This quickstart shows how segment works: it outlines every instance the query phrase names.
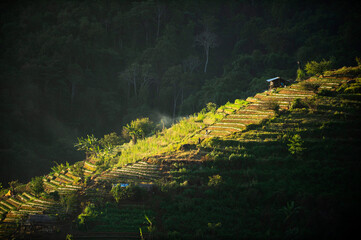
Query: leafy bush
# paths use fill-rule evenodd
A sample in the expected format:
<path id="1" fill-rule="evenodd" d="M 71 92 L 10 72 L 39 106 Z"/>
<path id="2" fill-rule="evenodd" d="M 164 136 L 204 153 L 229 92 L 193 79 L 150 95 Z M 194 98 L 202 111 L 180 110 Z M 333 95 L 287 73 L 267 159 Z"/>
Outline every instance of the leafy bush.
<path id="1" fill-rule="evenodd" d="M 235 104 L 247 106 L 249 103 L 248 101 L 241 99 L 236 99 L 235 102 Z"/>
<path id="2" fill-rule="evenodd" d="M 43 182 L 43 177 L 39 176 L 32 178 L 30 184 L 32 190 L 35 194 L 37 196 L 44 191 Z"/>
<path id="3" fill-rule="evenodd" d="M 291 109 L 297 109 L 308 108 L 308 105 L 303 101 L 299 98 L 297 98 L 293 100 L 291 104 Z"/>
<path id="4" fill-rule="evenodd" d="M 217 108 L 217 105 L 215 103 L 209 102 L 208 104 L 207 102 L 206 108 L 208 112 L 210 112 L 215 113 Z"/>
<path id="5" fill-rule="evenodd" d="M 61 164 L 56 163 L 58 162 L 53 162 L 57 165 L 53 167 L 51 167 L 51 168 L 54 173 L 58 173 L 69 168 L 70 166 L 68 162 L 65 163 L 65 165 L 61 163 Z"/>
<path id="6" fill-rule="evenodd" d="M 301 83 L 301 89 L 308 91 L 310 91 L 317 92 L 320 86 L 321 85 L 317 83 L 307 82 L 309 81 L 305 81 Z"/>
<path id="7" fill-rule="evenodd" d="M 99 214 L 94 203 L 89 203 L 84 209 L 82 213 L 78 215 L 77 220 L 80 227 L 83 227 L 81 226 L 87 223 L 85 222 L 89 219 L 90 220 L 96 218 Z"/>
<path id="8" fill-rule="evenodd" d="M 355 60 L 358 66 L 361 66 L 361 58 L 360 57 L 356 57 Z"/>
<path id="9" fill-rule="evenodd" d="M 324 73 L 331 76 L 341 77 L 340 76 L 350 77 L 352 78 L 361 77 L 361 65 L 354 67 L 343 67 L 339 69 L 331 71 L 328 71 Z"/>
<path id="10" fill-rule="evenodd" d="M 49 195 L 53 200 L 58 201 L 60 198 L 59 192 L 57 191 L 52 191 L 54 192 L 50 192 Z"/>
<path id="11" fill-rule="evenodd" d="M 300 135 L 299 134 L 295 134 L 292 138 L 289 139 L 289 144 L 287 144 L 289 152 L 293 155 L 300 155 L 306 148 L 303 147 L 304 142 L 302 140 Z"/>
<path id="12" fill-rule="evenodd" d="M 210 176 L 209 179 L 208 186 L 218 186 L 223 183 L 222 177 L 218 174 L 216 175 Z"/>
<path id="13" fill-rule="evenodd" d="M 305 67 L 307 74 L 312 75 L 320 76 L 320 74 L 323 78 L 324 73 L 331 68 L 333 62 L 331 61 L 333 60 L 326 60 L 324 59 L 320 62 L 312 61 L 307 63 Z"/>
<path id="14" fill-rule="evenodd" d="M 319 93 L 318 91 L 318 95 L 323 96 L 325 96 L 332 97 L 336 95 L 336 93 L 337 92 L 326 89 L 322 89 Z"/>
<path id="15" fill-rule="evenodd" d="M 123 137 L 128 140 L 132 140 L 134 144 L 137 142 L 137 139 L 143 139 L 147 136 L 154 132 L 156 128 L 155 124 L 147 118 L 140 118 L 142 119 L 138 119 L 131 121 L 131 123 L 123 127 L 122 134 Z"/>
<path id="16" fill-rule="evenodd" d="M 64 195 L 60 197 L 60 204 L 64 213 L 67 214 L 71 213 L 76 210 L 78 202 L 77 201 L 77 194 L 73 193 L 75 194 Z"/>
<path id="17" fill-rule="evenodd" d="M 114 132 L 111 133 L 104 136 L 99 142 L 101 146 L 105 149 L 110 149 L 114 147 L 114 146 L 121 145 L 123 142 L 121 137 L 119 136 Z"/>
<path id="18" fill-rule="evenodd" d="M 267 102 L 266 102 L 265 106 L 267 110 L 272 110 L 277 114 L 279 113 L 280 105 L 279 106 L 278 102 L 274 101 L 269 101 Z"/>
<path id="19" fill-rule="evenodd" d="M 137 186 L 131 184 L 125 187 L 123 187 L 119 184 L 118 184 L 111 189 L 111 193 L 116 201 L 117 203 L 121 200 L 130 199 L 136 199 L 140 197 L 141 197 L 142 193 L 142 189 L 141 189 Z"/>
<path id="20" fill-rule="evenodd" d="M 85 151 L 86 155 L 86 159 L 87 158 L 92 155 L 96 155 L 100 150 L 99 146 L 99 142 L 97 138 L 92 135 L 87 135 L 86 139 L 82 137 L 78 138 L 78 143 L 77 143 L 73 146 L 76 147 L 78 151 Z"/>
<path id="21" fill-rule="evenodd" d="M 298 68 L 297 72 L 297 76 L 296 80 L 299 81 L 305 80 L 307 76 L 306 75 L 304 71 L 300 68 Z"/>

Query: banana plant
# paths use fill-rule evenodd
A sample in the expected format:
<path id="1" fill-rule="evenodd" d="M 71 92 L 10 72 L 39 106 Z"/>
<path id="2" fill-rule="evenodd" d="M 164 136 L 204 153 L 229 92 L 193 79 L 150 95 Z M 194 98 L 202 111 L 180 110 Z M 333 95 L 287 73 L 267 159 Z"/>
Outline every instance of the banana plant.
<path id="1" fill-rule="evenodd" d="M 98 139 L 92 135 L 87 135 L 86 139 L 82 137 L 78 138 L 78 143 L 77 143 L 73 146 L 76 147 L 78 151 L 85 151 L 87 160 L 90 156 L 95 155 L 97 155 L 98 154 L 100 150 L 99 143 Z"/>

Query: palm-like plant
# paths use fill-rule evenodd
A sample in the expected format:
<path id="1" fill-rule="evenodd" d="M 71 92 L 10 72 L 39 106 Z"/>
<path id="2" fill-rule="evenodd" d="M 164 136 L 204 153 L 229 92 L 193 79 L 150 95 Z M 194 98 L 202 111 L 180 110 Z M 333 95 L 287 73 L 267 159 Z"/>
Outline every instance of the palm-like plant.
<path id="1" fill-rule="evenodd" d="M 96 155 L 100 151 L 99 142 L 97 138 L 92 135 L 87 135 L 86 139 L 82 137 L 78 138 L 78 143 L 77 143 L 73 146 L 75 147 L 80 151 L 85 151 L 86 155 L 86 158 L 94 154 Z"/>

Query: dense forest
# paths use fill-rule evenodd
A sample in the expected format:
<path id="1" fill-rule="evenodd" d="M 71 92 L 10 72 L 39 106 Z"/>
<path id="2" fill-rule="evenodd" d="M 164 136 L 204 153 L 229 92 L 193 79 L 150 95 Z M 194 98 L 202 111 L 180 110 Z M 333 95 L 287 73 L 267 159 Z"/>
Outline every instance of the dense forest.
<path id="1" fill-rule="evenodd" d="M 279 76 L 291 80 L 296 78 L 296 70 L 311 60 L 331 59 L 335 67 L 355 64 L 355 57 L 361 55 L 361 46 L 359 40 L 361 33 L 361 15 L 357 10 L 360 4 L 351 2 L 333 2 L 284 0 L 272 1 L 235 0 L 223 1 L 109 1 L 15 1 L 0 3 L 1 13 L 0 58 L 1 102 L 0 182 L 5 183 L 13 179 L 28 180 L 33 176 L 46 173 L 54 163 L 74 162 L 84 158 L 73 147 L 78 137 L 90 134 L 100 137 L 111 132 L 120 133 L 122 126 L 139 117 L 149 117 L 156 122 L 167 119 L 170 123 L 181 116 L 186 116 L 200 110 L 210 101 L 219 105 L 238 98 L 244 98 L 267 88 L 265 79 Z"/>

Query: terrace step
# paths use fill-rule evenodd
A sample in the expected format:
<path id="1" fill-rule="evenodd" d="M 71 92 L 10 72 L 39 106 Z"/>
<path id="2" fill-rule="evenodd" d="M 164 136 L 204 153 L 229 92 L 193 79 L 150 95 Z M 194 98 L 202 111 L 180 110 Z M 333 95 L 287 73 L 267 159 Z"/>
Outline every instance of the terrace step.
<path id="1" fill-rule="evenodd" d="M 74 179 L 63 174 L 59 174 L 57 173 L 53 175 L 65 181 L 69 182 L 73 182 L 74 180 Z"/>
<path id="2" fill-rule="evenodd" d="M 258 113 L 253 114 L 249 113 L 250 114 L 235 114 L 229 115 L 225 118 L 222 120 L 227 119 L 261 119 L 266 118 L 272 115 L 268 114 L 256 114 Z"/>
<path id="3" fill-rule="evenodd" d="M 261 114 L 261 115 L 265 114 L 274 115 L 274 114 L 273 110 L 254 110 L 245 108 L 245 109 L 240 110 L 235 113 L 236 114 Z"/>
<path id="4" fill-rule="evenodd" d="M 29 193 L 25 192 L 24 191 L 23 195 L 36 202 L 37 202 L 49 205 L 53 205 L 57 202 L 42 200 L 37 198 L 33 195 Z"/>
<path id="5" fill-rule="evenodd" d="M 8 202 L 17 207 L 22 206 L 20 205 L 24 203 L 14 198 L 10 198 L 6 200 L 8 201 L 6 202 Z"/>
<path id="6" fill-rule="evenodd" d="M 83 167 L 89 170 L 94 171 L 96 170 L 97 166 L 89 162 L 85 161 L 84 164 L 84 166 Z"/>
<path id="7" fill-rule="evenodd" d="M 80 180 L 81 178 L 73 174 L 70 170 L 69 168 L 68 171 L 65 175 L 66 176 L 72 178 L 74 180 Z"/>
<path id="8" fill-rule="evenodd" d="M 250 124 L 254 124 L 259 123 L 263 120 L 262 119 L 258 119 L 242 118 L 231 118 L 229 119 L 223 119 L 220 123 L 220 124 L 227 123 L 238 124 L 242 124 L 243 126 Z"/>
<path id="9" fill-rule="evenodd" d="M 231 133 L 240 131 L 244 129 L 245 128 L 238 128 L 223 126 L 211 126 L 206 129 L 213 131 L 215 130 L 222 131 L 226 131 Z"/>
<path id="10" fill-rule="evenodd" d="M 45 212 L 42 210 L 35 210 L 23 209 L 19 209 L 19 213 L 20 212 L 24 214 L 42 214 Z"/>
<path id="11" fill-rule="evenodd" d="M 17 208 L 17 207 L 12 204 L 8 202 L 3 200 L 3 201 L 0 202 L 0 204 L 11 210 L 13 210 Z"/>
<path id="12" fill-rule="evenodd" d="M 11 209 L 7 207 L 6 206 L 1 204 L 1 201 L 0 204 L 0 210 L 2 210 L 3 212 L 7 212 Z"/>
<path id="13" fill-rule="evenodd" d="M 213 130 L 207 135 L 203 135 L 207 137 L 222 136 L 226 136 L 232 133 L 233 132 L 223 131 Z"/>

